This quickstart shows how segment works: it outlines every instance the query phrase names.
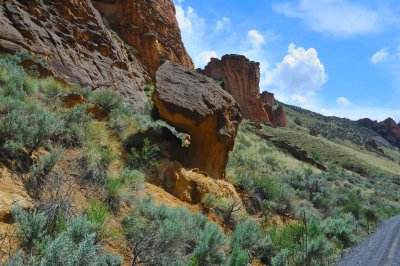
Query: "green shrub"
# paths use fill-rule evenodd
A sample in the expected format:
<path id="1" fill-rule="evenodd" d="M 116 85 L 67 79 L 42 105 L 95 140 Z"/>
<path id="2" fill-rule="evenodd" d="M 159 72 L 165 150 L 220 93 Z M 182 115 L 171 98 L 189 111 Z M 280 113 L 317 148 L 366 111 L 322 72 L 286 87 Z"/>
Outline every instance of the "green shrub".
<path id="1" fill-rule="evenodd" d="M 107 177 L 107 172 L 109 164 L 115 159 L 115 154 L 107 147 L 103 147 L 96 143 L 88 143 L 84 146 L 85 156 L 83 159 L 83 166 L 85 170 L 84 178 L 89 182 L 93 184 L 105 184 Z"/>
<path id="2" fill-rule="evenodd" d="M 356 228 L 353 216 L 348 213 L 343 213 L 341 209 L 335 208 L 332 217 L 327 218 L 324 230 L 327 236 L 339 242 L 345 249 L 351 245 L 355 242 L 355 236 Z"/>
<path id="3" fill-rule="evenodd" d="M 53 77 L 49 77 L 49 78 L 44 79 L 39 82 L 39 90 L 45 97 L 47 102 L 53 101 L 57 98 L 63 95 L 66 91 L 66 87 L 62 84 L 54 79 Z"/>
<path id="4" fill-rule="evenodd" d="M 88 106 L 84 105 L 78 105 L 68 110 L 65 114 L 63 118 L 65 125 L 65 131 L 64 138 L 66 143 L 73 146 L 80 146 L 84 143 L 86 134 L 89 130 L 89 125 L 92 121 L 92 116 L 86 112 Z"/>
<path id="5" fill-rule="evenodd" d="M 89 207 L 85 210 L 85 214 L 86 214 L 88 220 L 93 223 L 99 228 L 103 228 L 104 225 L 107 220 L 111 215 L 111 214 L 107 205 L 100 201 L 95 199 L 91 199 Z"/>
<path id="6" fill-rule="evenodd" d="M 214 210 L 218 216 L 220 216 L 224 224 L 230 227 L 234 227 L 234 226 L 236 222 L 235 217 L 235 213 L 239 211 L 241 208 L 241 203 L 232 199 L 217 197 L 214 195 L 209 193 L 204 196 L 203 201 L 202 201 L 205 206 Z"/>
<path id="7" fill-rule="evenodd" d="M 190 213 L 186 208 L 169 208 L 164 205 L 158 206 L 154 205 L 149 197 L 140 202 L 132 213 L 124 219 L 123 223 L 125 234 L 130 244 L 134 259 L 132 265 L 137 265 L 138 262 L 148 265 L 186 265 L 190 262 L 193 265 L 207 265 L 202 262 L 212 262 L 221 261 L 223 258 L 222 252 L 225 241 L 222 233 L 216 225 L 208 223 L 206 218 L 202 215 L 197 213 Z"/>
<path id="8" fill-rule="evenodd" d="M 116 179 L 118 178 L 113 179 L 109 178 L 106 183 L 107 195 L 107 202 L 110 207 L 115 210 L 117 209 L 121 202 L 121 198 L 123 193 L 123 190 L 126 188 L 124 184 L 121 179 Z"/>
<path id="9" fill-rule="evenodd" d="M 18 226 L 17 234 L 21 239 L 22 244 L 30 250 L 32 250 L 34 246 L 38 244 L 44 237 L 46 233 L 45 229 L 46 223 L 46 216 L 42 213 L 31 210 L 27 213 L 21 207 L 17 207 L 12 210 L 13 218 L 17 222 Z"/>
<path id="10" fill-rule="evenodd" d="M 102 110 L 108 114 L 112 111 L 117 109 L 122 108 L 123 104 L 122 103 L 122 98 L 120 95 L 113 91 L 109 90 L 98 90 L 94 92 L 93 92 L 92 96 L 90 100 L 95 104 L 96 104 L 102 108 Z"/>
<path id="11" fill-rule="evenodd" d="M 157 145 L 153 144 L 151 144 L 150 140 L 146 138 L 147 139 L 144 139 L 143 145 L 139 148 L 132 148 L 127 156 L 127 164 L 132 168 L 134 168 L 142 170 L 147 172 L 153 170 L 157 163 L 160 156 L 160 150 Z"/>
<path id="12" fill-rule="evenodd" d="M 45 179 L 51 172 L 60 159 L 61 154 L 61 150 L 59 149 L 52 149 L 48 154 L 43 157 L 42 157 L 34 164 L 30 167 L 30 178 L 28 181 L 28 188 L 33 192 L 41 188 L 43 184 Z"/>

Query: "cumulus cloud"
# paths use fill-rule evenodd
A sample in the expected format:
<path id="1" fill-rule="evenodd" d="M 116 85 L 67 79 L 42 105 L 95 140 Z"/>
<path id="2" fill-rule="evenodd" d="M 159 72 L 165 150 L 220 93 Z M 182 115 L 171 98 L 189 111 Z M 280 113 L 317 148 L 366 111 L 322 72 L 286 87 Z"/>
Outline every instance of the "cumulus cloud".
<path id="1" fill-rule="evenodd" d="M 216 27 L 215 31 L 218 32 L 224 30 L 225 28 L 229 27 L 230 23 L 230 19 L 226 17 L 221 18 L 223 19 L 217 21 Z"/>
<path id="2" fill-rule="evenodd" d="M 204 26 L 205 22 L 204 18 L 199 17 L 193 8 L 189 6 L 185 11 L 182 6 L 178 5 L 176 5 L 176 16 L 178 23 L 179 26 L 182 32 L 182 34 L 192 34 L 193 32 L 193 27 L 197 28 L 202 27 Z"/>
<path id="3" fill-rule="evenodd" d="M 248 31 L 248 37 L 254 48 L 260 48 L 260 47 L 265 41 L 264 36 L 258 32 L 259 31 L 253 29 L 253 30 Z"/>
<path id="4" fill-rule="evenodd" d="M 288 48 L 288 55 L 285 56 L 282 62 L 276 64 L 275 68 L 269 72 L 266 82 L 265 82 L 269 90 L 290 94 L 296 94 L 300 95 L 312 92 L 312 93 L 318 91 L 327 80 L 327 75 L 324 66 L 318 57 L 317 51 L 313 48 L 307 49 L 307 50 L 302 47 L 296 48 L 292 42 Z"/>
<path id="5" fill-rule="evenodd" d="M 279 13 L 291 18 L 300 18 L 311 30 L 336 36 L 345 37 L 357 35 L 364 35 L 379 32 L 387 26 L 396 22 L 397 18 L 389 11 L 383 7 L 376 8 L 371 8 L 367 6 L 347 0 L 299 0 L 295 2 L 287 2 L 275 4 L 273 8 L 275 12 Z"/>
<path id="6" fill-rule="evenodd" d="M 196 61 L 200 64 L 202 65 L 206 65 L 210 60 L 212 58 L 217 58 L 218 56 L 216 52 L 217 51 L 203 51 L 196 57 Z"/>
<path id="7" fill-rule="evenodd" d="M 347 98 L 342 96 L 343 97 L 338 97 L 336 101 L 337 106 L 342 107 L 346 107 L 351 105 L 351 103 Z"/>

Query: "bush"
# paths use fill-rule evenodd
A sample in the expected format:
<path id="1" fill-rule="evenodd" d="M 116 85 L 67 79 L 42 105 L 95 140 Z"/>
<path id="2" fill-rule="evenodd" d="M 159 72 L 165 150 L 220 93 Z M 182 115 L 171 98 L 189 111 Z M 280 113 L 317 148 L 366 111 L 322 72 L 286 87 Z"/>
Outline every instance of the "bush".
<path id="1" fill-rule="evenodd" d="M 224 258 L 222 254 L 224 239 L 223 234 L 215 224 L 208 223 L 206 218 L 202 214 L 190 213 L 186 208 L 169 208 L 164 205 L 159 206 L 155 206 L 149 197 L 144 200 L 140 201 L 135 211 L 125 218 L 123 223 L 125 234 L 130 244 L 133 255 L 133 265 L 140 263 L 148 265 L 187 265 L 190 261 L 192 265 L 206 265 L 202 262 L 213 262 L 220 261 Z"/>
<path id="2" fill-rule="evenodd" d="M 93 223 L 100 229 L 102 229 L 104 225 L 107 220 L 111 215 L 107 205 L 102 202 L 95 199 L 91 199 L 89 207 L 85 210 L 85 214 L 86 214 L 88 220 Z"/>
<path id="3" fill-rule="evenodd" d="M 138 148 L 132 148 L 130 152 L 127 156 L 127 165 L 133 168 L 139 169 L 147 172 L 152 171 L 157 164 L 158 160 L 160 156 L 160 150 L 157 145 L 153 144 L 151 144 L 149 139 L 145 138 L 142 147 Z"/>
<path id="4" fill-rule="evenodd" d="M 65 135 L 64 133 L 65 142 L 73 146 L 80 146 L 84 143 L 85 139 L 85 134 L 86 136 L 89 126 L 90 122 L 92 122 L 92 116 L 86 112 L 88 106 L 84 105 L 78 105 L 68 110 L 65 114 L 63 118 L 65 123 Z"/>
<path id="5" fill-rule="evenodd" d="M 83 166 L 85 170 L 84 176 L 86 180 L 92 184 L 105 184 L 107 177 L 107 170 L 109 165 L 115 158 L 114 153 L 107 147 L 103 147 L 96 143 L 88 143 L 84 146 L 85 156 L 83 159 Z"/>
<path id="6" fill-rule="evenodd" d="M 28 183 L 27 186 L 30 191 L 34 192 L 41 188 L 45 179 L 51 172 L 60 159 L 61 151 L 60 149 L 52 149 L 48 154 L 43 157 L 40 158 L 36 163 L 32 165 L 29 172 L 30 172 L 30 178 L 27 183 Z"/>
<path id="7" fill-rule="evenodd" d="M 348 213 L 343 213 L 340 208 L 335 208 L 332 217 L 327 218 L 324 230 L 328 237 L 339 242 L 345 248 L 351 246 L 355 241 L 355 235 L 356 229 L 353 216 Z"/>
<path id="8" fill-rule="evenodd" d="M 20 207 L 17 207 L 12 210 L 13 218 L 17 222 L 18 226 L 17 234 L 21 239 L 22 244 L 30 251 L 32 250 L 34 246 L 38 244 L 44 237 L 46 233 L 45 229 L 46 223 L 46 216 L 42 213 L 31 210 L 27 213 Z"/>
<path id="9" fill-rule="evenodd" d="M 0 136 L 2 139 L 2 148 L 11 155 L 17 155 L 24 149 L 29 157 L 36 149 L 46 144 L 50 140 L 62 132 L 63 128 L 63 123 L 54 114 L 34 105 L 27 105 L 22 102 L 15 101 L 13 102 L 6 102 L 6 105 L 1 107 L 0 109 L 8 109 L 8 112 L 4 113 L 0 116 Z"/>
<path id="10" fill-rule="evenodd" d="M 93 93 L 93 94 L 90 100 L 91 100 L 92 103 L 96 104 L 102 108 L 102 110 L 108 114 L 112 113 L 110 112 L 117 109 L 122 108 L 122 98 L 120 95 L 113 91 L 109 90 L 98 90 Z"/>
<path id="11" fill-rule="evenodd" d="M 203 199 L 203 204 L 209 208 L 213 209 L 216 213 L 216 214 L 220 216 L 224 224 L 232 228 L 234 227 L 236 222 L 235 219 L 235 213 L 239 211 L 241 209 L 241 205 L 240 202 L 238 202 L 232 199 L 222 198 L 217 198 L 215 195 L 207 193 Z"/>

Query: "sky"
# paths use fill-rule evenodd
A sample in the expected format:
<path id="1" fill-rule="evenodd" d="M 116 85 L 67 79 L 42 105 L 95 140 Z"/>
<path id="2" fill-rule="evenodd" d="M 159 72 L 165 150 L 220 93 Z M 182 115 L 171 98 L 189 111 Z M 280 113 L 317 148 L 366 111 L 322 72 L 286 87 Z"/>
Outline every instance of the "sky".
<path id="1" fill-rule="evenodd" d="M 400 120 L 400 18 L 400 0 L 224 0 L 175 0 L 176 14 L 185 46 L 197 67 L 204 67 L 211 57 L 221 58 L 224 54 L 243 54 L 253 61 L 260 62 L 261 70 L 260 90 L 273 92 L 278 100 L 324 114 L 350 118 L 354 120 L 367 117 L 381 121 L 389 117 Z"/>

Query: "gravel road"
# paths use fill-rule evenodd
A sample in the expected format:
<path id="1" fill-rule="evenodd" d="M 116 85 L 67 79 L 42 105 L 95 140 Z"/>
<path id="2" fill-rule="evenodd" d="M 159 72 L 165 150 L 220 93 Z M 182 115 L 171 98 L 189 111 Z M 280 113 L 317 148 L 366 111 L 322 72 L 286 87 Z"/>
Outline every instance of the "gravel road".
<path id="1" fill-rule="evenodd" d="M 381 223 L 374 233 L 357 246 L 352 249 L 344 255 L 344 256 L 335 266 L 400 266 L 400 216 L 396 216 Z"/>

